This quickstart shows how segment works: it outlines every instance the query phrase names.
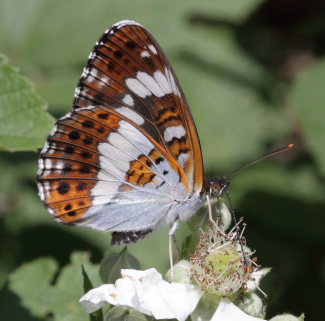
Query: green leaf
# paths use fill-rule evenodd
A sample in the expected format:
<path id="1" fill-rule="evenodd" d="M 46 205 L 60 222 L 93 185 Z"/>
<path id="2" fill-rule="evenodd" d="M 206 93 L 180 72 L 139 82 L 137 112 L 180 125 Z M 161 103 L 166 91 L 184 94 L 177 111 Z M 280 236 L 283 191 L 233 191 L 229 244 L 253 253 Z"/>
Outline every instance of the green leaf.
<path id="1" fill-rule="evenodd" d="M 86 293 L 92 289 L 94 288 L 90 279 L 83 265 L 80 267 L 82 268 L 82 272 L 84 289 L 84 293 Z M 90 321 L 102 321 L 103 319 L 103 314 L 102 309 L 100 309 L 96 311 L 92 313 L 91 313 L 89 317 Z"/>
<path id="2" fill-rule="evenodd" d="M 114 283 L 117 279 L 121 277 L 121 269 L 140 269 L 140 264 L 136 258 L 132 255 L 127 252 L 127 247 L 124 247 L 120 253 L 111 253 L 106 256 L 101 263 L 99 272 L 101 279 L 104 283 Z"/>
<path id="3" fill-rule="evenodd" d="M 94 288 L 90 279 L 83 265 L 81 265 L 83 279 L 83 283 L 84 293 L 88 292 L 89 291 Z"/>
<path id="4" fill-rule="evenodd" d="M 148 321 L 148 319 L 141 313 L 131 308 L 123 306 L 117 306 L 110 310 L 105 319 L 107 321 Z"/>
<path id="5" fill-rule="evenodd" d="M 54 276 L 58 269 L 58 264 L 51 258 L 41 258 L 35 260 L 32 262 L 23 264 L 22 266 L 10 275 L 9 280 L 10 284 L 9 285 L 10 290 L 12 291 L 20 297 L 22 306 L 30 311 L 33 316 L 39 317 L 43 317 L 48 313 L 49 305 L 51 298 L 49 294 L 49 289 Z"/>
<path id="6" fill-rule="evenodd" d="M 290 101 L 292 108 L 294 108 L 299 118 L 299 123 L 301 124 L 305 139 L 308 146 L 316 161 L 321 172 L 325 175 L 325 158 L 324 139 L 325 117 L 325 93 L 324 89 L 325 77 L 325 59 L 318 61 L 311 66 L 302 74 L 293 87 Z"/>
<path id="7" fill-rule="evenodd" d="M 19 74 L 16 69 L 9 65 L 4 57 L 0 55 L 0 148 L 11 151 L 20 151 L 35 150 L 43 145 L 45 137 L 47 136 L 53 124 L 54 120 L 45 110 L 45 103 L 35 92 L 33 85 L 24 77 Z"/>
<path id="8" fill-rule="evenodd" d="M 80 272 L 81 265 L 84 265 L 92 279 L 99 285 L 98 272 L 98 266 L 94 265 L 89 262 L 89 256 L 85 253 L 74 253 L 71 257 L 71 263 L 63 268 L 60 273 L 55 284 L 51 284 L 55 277 L 58 267 L 57 263 L 52 258 L 46 258 L 38 259 L 23 265 L 9 276 L 9 287 L 12 292 L 20 298 L 22 304 L 32 315 L 43 319 L 49 314 L 53 314 L 53 321 L 86 321 L 90 318 L 79 302 L 80 297 L 83 295 L 82 276 Z"/>
<path id="9" fill-rule="evenodd" d="M 89 255 L 86 253 L 79 253 L 77 252 L 72 255 L 70 264 L 63 268 L 57 282 L 53 288 L 51 307 L 52 313 L 55 313 L 55 321 L 61 321 L 88 320 L 89 318 L 84 309 L 79 302 L 80 297 L 83 295 L 83 290 L 82 277 L 80 273 L 80 266 L 84 265 L 94 284 L 100 284 L 98 277 L 98 266 L 94 265 L 89 262 Z"/>

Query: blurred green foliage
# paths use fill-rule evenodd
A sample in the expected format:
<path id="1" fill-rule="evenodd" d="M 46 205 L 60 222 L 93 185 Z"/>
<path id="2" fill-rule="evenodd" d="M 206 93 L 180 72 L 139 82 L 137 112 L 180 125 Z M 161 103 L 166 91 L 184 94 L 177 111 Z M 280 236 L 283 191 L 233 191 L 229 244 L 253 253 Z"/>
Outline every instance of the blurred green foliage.
<path id="1" fill-rule="evenodd" d="M 77 300 L 83 293 L 81 263 L 95 286 L 99 284 L 98 264 L 104 257 L 118 251 L 109 247 L 109 235 L 80 228 L 67 228 L 54 223 L 38 199 L 35 178 L 37 167 L 37 153 L 31 151 L 41 147 L 54 121 L 45 111 L 44 99 L 49 105 L 48 111 L 57 118 L 70 110 L 74 88 L 90 51 L 102 32 L 114 23 L 122 19 L 137 20 L 149 29 L 165 50 L 178 76 L 188 100 L 199 132 L 207 176 L 227 174 L 236 167 L 281 145 L 294 142 L 296 149 L 236 174 L 232 179 L 230 194 L 238 216 L 244 216 L 248 225 L 246 235 L 250 247 L 256 249 L 260 264 L 274 268 L 261 287 L 269 294 L 268 315 L 289 311 L 298 315 L 303 311 L 309 320 L 319 320 L 324 298 L 325 268 L 325 197 L 324 177 L 325 171 L 325 57 L 325 5 L 322 1 L 266 0 L 217 1 L 127 0 L 62 1 L 48 0 L 1 0 L 0 5 L 0 51 L 34 83 L 40 98 L 27 80 L 0 57 L 0 148 L 17 153 L 2 151 L 0 155 L 1 180 L 0 187 L 0 319 L 12 321 L 19 320 L 89 320 Z M 139 260 L 142 268 L 155 267 L 164 273 L 168 267 L 167 252 L 167 230 L 162 230 L 129 247 L 129 251 Z M 181 241 L 192 231 L 183 223 L 177 235 Z M 92 262 L 84 255 L 75 251 L 87 251 Z"/>
<path id="2" fill-rule="evenodd" d="M 4 106 L 0 110 L 0 148 L 11 151 L 28 150 L 36 150 L 44 141 L 43 137 L 45 136 L 49 128 L 54 124 L 54 120 L 50 115 L 45 112 L 45 102 L 35 94 L 33 87 L 28 80 L 18 74 L 16 70 L 9 65 L 4 57 L 0 55 L 0 81 L 1 85 L 0 100 L 0 106 Z"/>

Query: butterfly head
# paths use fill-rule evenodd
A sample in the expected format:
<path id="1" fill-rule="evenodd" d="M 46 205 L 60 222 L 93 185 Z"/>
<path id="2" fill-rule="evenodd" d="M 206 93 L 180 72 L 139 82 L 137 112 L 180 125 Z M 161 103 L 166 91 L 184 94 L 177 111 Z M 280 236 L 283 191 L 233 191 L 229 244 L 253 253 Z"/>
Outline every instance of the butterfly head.
<path id="1" fill-rule="evenodd" d="M 230 181 L 225 177 L 224 176 L 220 177 L 219 176 L 208 180 L 206 183 L 206 189 L 211 197 L 217 197 L 222 195 L 227 189 L 230 183 Z"/>

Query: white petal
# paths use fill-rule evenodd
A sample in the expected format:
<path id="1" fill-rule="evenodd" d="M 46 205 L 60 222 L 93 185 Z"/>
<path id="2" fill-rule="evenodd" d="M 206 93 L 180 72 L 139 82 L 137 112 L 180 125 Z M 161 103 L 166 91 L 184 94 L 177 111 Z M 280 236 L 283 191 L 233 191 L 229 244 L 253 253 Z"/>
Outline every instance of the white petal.
<path id="1" fill-rule="evenodd" d="M 180 321 L 185 321 L 188 316 L 192 313 L 203 294 L 197 286 L 177 283 L 170 283 L 163 280 L 161 275 L 154 269 L 149 269 L 145 271 L 130 270 L 121 270 L 122 277 L 115 282 L 115 285 L 104 285 L 96 289 L 90 291 L 79 300 L 87 310 L 90 313 L 100 308 L 106 302 L 116 305 L 124 305 L 132 307 L 139 311 L 148 315 L 152 315 L 157 319 L 165 319 L 174 318 Z"/>
<path id="2" fill-rule="evenodd" d="M 138 292 L 135 286 L 137 282 L 139 283 L 139 281 L 136 281 L 133 280 L 128 278 L 121 278 L 123 279 L 118 279 L 115 284 L 116 290 L 116 304 L 114 305 L 124 305 L 132 307 L 136 309 L 140 312 L 150 315 L 150 310 L 146 309 L 146 306 L 141 303 L 141 295 L 139 298 Z"/>
<path id="3" fill-rule="evenodd" d="M 263 268 L 252 273 L 252 278 L 255 280 L 250 280 L 247 282 L 246 289 L 247 292 L 251 292 L 255 291 L 259 284 L 262 278 L 271 271 L 271 268 Z"/>
<path id="4" fill-rule="evenodd" d="M 157 319 L 168 319 L 174 318 L 180 321 L 185 321 L 189 315 L 193 312 L 201 297 L 203 293 L 196 286 L 176 283 L 169 283 L 163 280 L 157 287 L 153 287 L 143 295 L 143 299 L 148 305 L 153 316 Z"/>
<path id="5" fill-rule="evenodd" d="M 122 269 L 121 272 L 122 278 L 127 277 L 131 278 L 133 280 L 141 280 L 147 282 L 156 282 L 162 280 L 162 277 L 160 273 L 158 273 L 156 269 L 152 268 L 144 271 L 131 269 Z"/>
<path id="6" fill-rule="evenodd" d="M 122 278 L 127 277 L 129 277 L 134 280 L 140 280 L 145 284 L 153 285 L 154 284 L 158 284 L 161 280 L 162 282 L 162 276 L 156 269 L 152 268 L 144 271 L 139 270 L 127 269 L 122 269 L 121 272 Z"/>
<path id="7" fill-rule="evenodd" d="M 84 296 L 80 298 L 79 302 L 84 306 L 87 312 L 87 313 L 91 313 L 101 308 L 104 304 L 106 302 L 116 305 L 116 302 L 114 298 L 116 295 L 116 290 L 114 286 L 114 285 L 109 284 L 105 284 L 97 288 L 91 290 L 87 292 Z"/>
<path id="8" fill-rule="evenodd" d="M 242 311 L 237 307 L 230 301 L 227 299 L 222 299 L 220 302 L 218 307 L 216 311 L 211 320 L 212 321 L 260 321 L 264 319 L 262 319 L 253 317 L 248 315 Z"/>

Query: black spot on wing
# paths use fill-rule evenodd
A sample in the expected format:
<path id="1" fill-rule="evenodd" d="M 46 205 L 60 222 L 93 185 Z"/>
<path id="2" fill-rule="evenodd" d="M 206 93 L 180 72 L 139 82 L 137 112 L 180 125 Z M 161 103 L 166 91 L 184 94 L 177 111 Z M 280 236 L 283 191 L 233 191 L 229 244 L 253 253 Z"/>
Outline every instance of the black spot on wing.
<path id="1" fill-rule="evenodd" d="M 129 48 L 130 49 L 134 49 L 136 47 L 136 43 L 132 41 L 127 41 L 125 44 L 125 46 Z"/>
<path id="2" fill-rule="evenodd" d="M 60 194 L 62 195 L 68 193 L 70 189 L 70 187 L 69 183 L 65 182 L 60 182 L 60 183 L 57 189 L 59 193 Z"/>
<path id="3" fill-rule="evenodd" d="M 64 210 L 68 211 L 72 209 L 72 208 L 71 204 L 67 204 L 64 208 Z"/>
<path id="4" fill-rule="evenodd" d="M 91 171 L 89 166 L 85 165 L 81 167 L 79 171 L 81 174 L 89 174 Z"/>
<path id="5" fill-rule="evenodd" d="M 72 154 L 76 151 L 75 150 L 72 146 L 65 146 L 64 151 L 64 152 L 68 154 Z"/>
<path id="6" fill-rule="evenodd" d="M 81 156 L 84 158 L 88 159 L 92 157 L 91 155 L 92 154 L 86 151 L 85 151 L 81 153 Z"/>
<path id="7" fill-rule="evenodd" d="M 71 140 L 76 140 L 80 138 L 80 133 L 78 131 L 74 130 L 73 130 L 68 134 L 70 135 L 68 135 Z"/>
<path id="8" fill-rule="evenodd" d="M 85 144 L 89 145 L 93 143 L 93 138 L 92 138 L 89 136 L 88 136 L 83 140 Z"/>
<path id="9" fill-rule="evenodd" d="M 82 191 L 86 189 L 87 187 L 87 183 L 83 182 L 80 182 L 77 187 L 78 192 L 79 191 Z"/>
<path id="10" fill-rule="evenodd" d="M 86 128 L 93 128 L 94 127 L 94 123 L 93 122 L 89 120 L 85 120 L 82 124 L 83 127 Z"/>

